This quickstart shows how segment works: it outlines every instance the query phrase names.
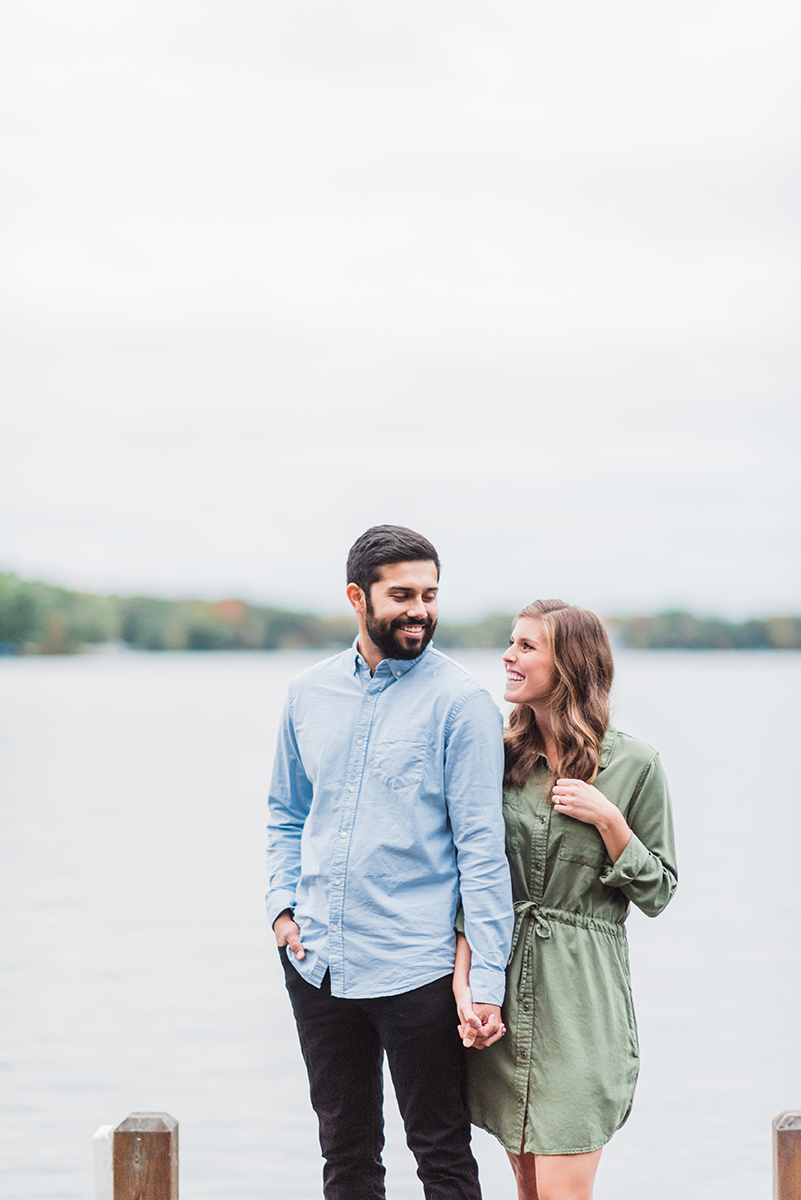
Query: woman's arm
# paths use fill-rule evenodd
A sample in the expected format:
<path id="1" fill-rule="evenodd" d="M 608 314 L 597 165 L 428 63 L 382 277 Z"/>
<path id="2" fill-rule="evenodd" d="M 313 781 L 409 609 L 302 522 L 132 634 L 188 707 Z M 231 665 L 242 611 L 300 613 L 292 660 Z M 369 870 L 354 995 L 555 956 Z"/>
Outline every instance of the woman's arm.
<path id="1" fill-rule="evenodd" d="M 457 932 L 457 937 L 453 983 L 454 994 L 458 1005 L 465 992 L 470 993 L 469 980 L 469 974 L 472 956 L 469 944 L 465 935 L 461 932 Z"/>
<path id="2" fill-rule="evenodd" d="M 466 936 L 458 932 L 453 980 L 453 989 L 459 1017 L 459 1033 L 465 1046 L 482 1049 L 496 1041 L 505 1033 L 498 1006 L 489 1004 L 473 1004 L 469 978 L 472 955 Z"/>
<path id="3" fill-rule="evenodd" d="M 459 1018 L 458 1030 L 464 1045 L 469 1047 L 475 1043 L 476 1029 L 479 1023 L 472 1008 L 472 995 L 469 983 L 469 974 L 472 956 L 470 946 L 464 933 L 458 932 L 457 938 L 453 980 L 453 990 Z"/>
<path id="4" fill-rule="evenodd" d="M 632 835 L 632 831 L 620 810 L 592 785 L 578 779 L 559 779 L 553 790 L 553 800 L 555 810 L 596 827 L 603 840 L 610 858 L 614 864 L 619 859 Z"/>
<path id="5" fill-rule="evenodd" d="M 671 806 L 667 782 L 658 757 L 654 756 L 644 767 L 626 809 L 627 819 L 596 788 L 577 780 L 559 780 L 554 790 L 555 808 L 565 814 L 595 825 L 605 842 L 612 864 L 601 875 L 601 882 L 607 886 L 617 888 L 648 916 L 657 916 L 666 906 L 677 888 L 677 872 Z"/>
<path id="6" fill-rule="evenodd" d="M 677 887 L 677 869 L 671 806 L 667 782 L 658 756 L 654 756 L 643 771 L 627 810 L 627 817 L 632 833 L 628 843 L 618 859 L 600 877 L 606 886 L 618 888 L 648 916 L 655 917 L 666 907 Z"/>

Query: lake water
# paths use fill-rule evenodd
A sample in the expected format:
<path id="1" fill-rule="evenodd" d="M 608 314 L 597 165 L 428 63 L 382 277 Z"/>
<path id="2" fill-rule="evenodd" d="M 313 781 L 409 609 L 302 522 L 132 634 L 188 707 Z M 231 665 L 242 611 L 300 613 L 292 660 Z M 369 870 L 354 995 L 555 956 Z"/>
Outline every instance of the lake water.
<path id="1" fill-rule="evenodd" d="M 0 1040 L 0 1194 L 9 1199 L 91 1200 L 91 1135 L 99 1124 L 117 1123 L 134 1110 L 169 1110 L 180 1122 L 183 1200 L 313 1200 L 320 1195 L 320 1163 L 303 1070 L 262 900 L 265 797 L 278 716 L 289 677 L 319 656 L 305 653 L 228 655 L 121 655 L 0 660 L 0 781 L 3 809 L 0 861 Z M 801 1108 L 801 809 L 797 763 L 801 654 L 617 653 L 616 724 L 660 748 L 674 794 L 680 870 L 679 895 L 657 922 L 633 913 L 629 923 L 635 998 L 642 1041 L 642 1072 L 632 1118 L 603 1153 L 596 1200 L 769 1200 L 771 1119 L 785 1108 Z M 388 1102 L 388 1194 L 391 1200 L 422 1197 L 396 1116 Z M 476 1134 L 486 1200 L 513 1200 L 514 1190 L 505 1157 L 490 1137 Z M 454 654 L 499 696 L 499 655 L 466 651 Z"/>

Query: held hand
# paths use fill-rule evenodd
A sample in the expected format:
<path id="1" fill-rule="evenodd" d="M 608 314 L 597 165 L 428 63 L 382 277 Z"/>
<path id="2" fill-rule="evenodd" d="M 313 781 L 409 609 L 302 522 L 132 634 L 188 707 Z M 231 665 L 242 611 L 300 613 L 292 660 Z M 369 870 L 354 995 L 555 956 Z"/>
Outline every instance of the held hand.
<path id="1" fill-rule="evenodd" d="M 480 1025 L 480 1020 L 473 1011 L 471 992 L 469 986 L 465 986 L 461 992 L 454 991 L 459 1020 L 458 1029 L 459 1034 L 465 1046 L 472 1046 L 475 1040 L 476 1033 Z"/>
<path id="2" fill-rule="evenodd" d="M 474 1042 L 474 1048 L 482 1049 L 492 1044 L 504 1036 L 506 1029 L 501 1018 L 501 1011 L 499 1006 L 490 1004 L 473 1004 L 473 1011 L 480 1020 L 481 1024 Z"/>
<path id="3" fill-rule="evenodd" d="M 305 950 L 301 944 L 299 928 L 288 910 L 276 917 L 273 927 L 278 947 L 288 946 L 299 961 L 305 957 Z"/>
<path id="4" fill-rule="evenodd" d="M 459 1022 L 458 1031 L 464 1046 L 482 1049 L 498 1040 L 506 1031 L 501 1019 L 499 1006 L 486 1004 L 472 1004 L 470 989 L 466 988 L 457 999 Z"/>

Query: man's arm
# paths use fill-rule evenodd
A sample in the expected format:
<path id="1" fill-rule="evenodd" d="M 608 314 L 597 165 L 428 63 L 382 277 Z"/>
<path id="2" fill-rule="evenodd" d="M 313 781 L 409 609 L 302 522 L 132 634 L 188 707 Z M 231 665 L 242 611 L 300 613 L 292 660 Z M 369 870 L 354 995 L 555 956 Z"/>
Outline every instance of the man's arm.
<path id="1" fill-rule="evenodd" d="M 268 839 L 267 859 L 268 871 L 267 913 L 279 945 L 289 944 L 298 958 L 305 956 L 300 944 L 298 927 L 293 918 L 296 888 L 301 872 L 301 836 L 312 802 L 312 785 L 304 770 L 294 730 L 292 714 L 292 697 L 290 692 L 282 717 L 269 796 Z"/>
<path id="2" fill-rule="evenodd" d="M 455 706 L 446 728 L 445 761 L 445 792 L 457 856 L 465 934 L 471 950 L 470 985 L 474 1004 L 501 1005 L 505 986 L 505 969 L 512 937 L 513 915 L 509 869 L 506 857 L 502 803 L 503 758 L 502 719 L 497 707 L 486 692 L 479 690 L 467 696 Z"/>

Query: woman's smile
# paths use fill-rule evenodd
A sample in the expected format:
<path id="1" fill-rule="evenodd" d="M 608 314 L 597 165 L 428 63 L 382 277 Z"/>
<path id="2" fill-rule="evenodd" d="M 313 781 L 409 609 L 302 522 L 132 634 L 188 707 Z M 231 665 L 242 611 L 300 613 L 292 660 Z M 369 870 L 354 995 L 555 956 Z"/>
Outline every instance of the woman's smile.
<path id="1" fill-rule="evenodd" d="M 512 703 L 531 704 L 545 701 L 552 690 L 554 669 L 553 657 L 542 622 L 538 619 L 522 618 L 515 623 L 510 646 L 503 656 L 506 673 L 506 686 L 504 698 Z"/>

